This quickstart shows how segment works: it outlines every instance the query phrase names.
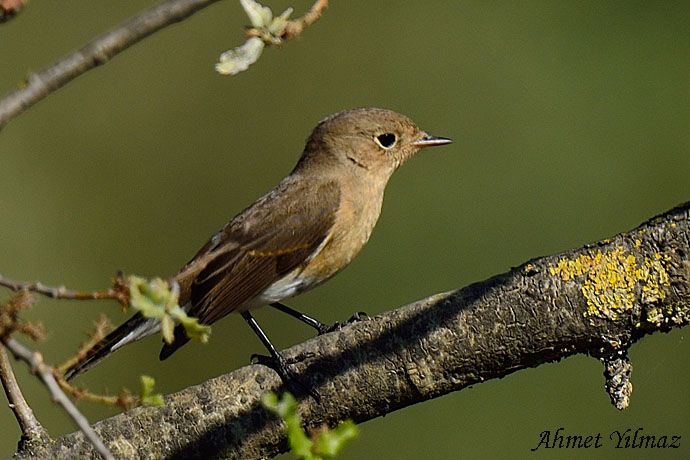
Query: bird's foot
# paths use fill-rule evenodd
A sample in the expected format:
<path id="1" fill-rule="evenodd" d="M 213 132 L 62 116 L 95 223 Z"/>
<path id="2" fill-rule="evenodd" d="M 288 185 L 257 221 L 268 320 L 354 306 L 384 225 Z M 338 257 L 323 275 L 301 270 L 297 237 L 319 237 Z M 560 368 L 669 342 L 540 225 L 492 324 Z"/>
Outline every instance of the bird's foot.
<path id="1" fill-rule="evenodd" d="M 324 325 L 324 328 L 318 329 L 319 335 L 321 335 L 329 332 L 333 332 L 339 330 L 345 326 L 354 323 L 366 320 L 371 319 L 371 318 L 366 312 L 360 311 L 352 315 L 349 319 L 344 322 L 337 322 L 332 325 L 328 326 Z"/>
<path id="2" fill-rule="evenodd" d="M 320 394 L 313 388 L 308 386 L 301 382 L 299 378 L 290 367 L 287 361 L 280 353 L 275 356 L 276 357 L 257 354 L 253 354 L 251 357 L 251 363 L 263 365 L 272 369 L 278 374 L 286 388 L 297 397 L 307 395 L 312 396 L 315 400 L 320 401 Z"/>

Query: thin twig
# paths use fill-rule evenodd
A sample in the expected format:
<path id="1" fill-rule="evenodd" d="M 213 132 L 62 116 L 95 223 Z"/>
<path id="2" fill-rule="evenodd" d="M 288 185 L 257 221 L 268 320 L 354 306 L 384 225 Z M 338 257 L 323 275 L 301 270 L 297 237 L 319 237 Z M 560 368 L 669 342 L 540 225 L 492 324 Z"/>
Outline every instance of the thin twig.
<path id="1" fill-rule="evenodd" d="M 328 6 L 328 0 L 317 0 L 307 13 L 305 13 L 302 17 L 288 21 L 282 35 L 282 39 L 289 40 L 301 34 L 304 28 L 308 27 L 319 19 Z"/>
<path id="2" fill-rule="evenodd" d="M 69 54 L 59 61 L 45 69 L 29 76 L 25 86 L 9 94 L 0 101 L 0 130 L 10 121 L 41 100 L 85 72 L 105 63 L 124 50 L 160 29 L 182 20 L 220 0 L 167 0 L 127 20 L 108 32 L 96 38 L 81 48 Z"/>
<path id="3" fill-rule="evenodd" d="M 81 362 L 86 356 L 89 350 L 106 337 L 107 333 L 111 331 L 113 327 L 106 315 L 102 314 L 95 322 L 95 327 L 93 332 L 89 334 L 88 340 L 81 344 L 77 353 L 69 358 L 59 365 L 57 367 L 58 371 L 62 374 L 68 369 L 77 363 Z"/>
<path id="4" fill-rule="evenodd" d="M 36 418 L 31 408 L 25 400 L 17 382 L 4 346 L 0 346 L 0 378 L 11 409 L 20 427 L 22 434 L 22 443 L 27 443 L 42 442 L 49 439 L 47 432 Z"/>
<path id="5" fill-rule="evenodd" d="M 29 282 L 12 280 L 0 275 L 0 286 L 7 288 L 15 292 L 24 291 L 32 292 L 52 298 L 56 299 L 79 300 L 93 300 L 112 299 L 122 303 L 126 302 L 126 292 L 119 283 L 120 279 L 116 279 L 113 287 L 106 290 L 98 291 L 78 291 L 70 290 L 63 286 L 54 287 L 45 285 L 40 282 Z"/>
<path id="6" fill-rule="evenodd" d="M 114 457 L 99 437 L 86 419 L 62 390 L 55 378 L 52 367 L 44 363 L 41 354 L 33 351 L 23 345 L 15 339 L 10 337 L 3 338 L 3 343 L 7 349 L 11 351 L 15 358 L 23 361 L 27 364 L 34 375 L 37 375 L 48 389 L 54 401 L 61 405 L 68 414 L 75 422 L 79 428 L 101 456 L 102 458 L 115 460 Z"/>
<path id="7" fill-rule="evenodd" d="M 38 341 L 43 339 L 45 334 L 41 325 L 33 323 L 20 319 L 19 312 L 26 309 L 31 308 L 35 301 L 33 294 L 26 290 L 19 289 L 16 294 L 7 301 L 0 304 L 0 338 L 7 337 L 13 333 L 17 333 L 25 334 L 33 340 Z"/>
<path id="8" fill-rule="evenodd" d="M 125 410 L 128 410 L 141 404 L 141 399 L 124 389 L 120 394 L 115 396 L 111 395 L 94 393 L 87 389 L 83 388 L 77 387 L 66 381 L 61 375 L 57 375 L 56 380 L 62 390 L 77 400 L 84 400 L 113 407 L 119 407 Z"/>
<path id="9" fill-rule="evenodd" d="M 136 406 L 140 403 L 139 399 L 126 390 L 122 391 L 118 396 L 105 395 L 94 393 L 86 389 L 75 386 L 70 383 L 63 377 L 65 370 L 82 360 L 90 349 L 103 339 L 112 328 L 112 325 L 106 315 L 101 315 L 95 323 L 95 329 L 90 335 L 88 340 L 80 345 L 78 353 L 68 359 L 63 363 L 56 367 L 57 373 L 56 378 L 58 383 L 63 390 L 77 400 L 81 399 L 111 406 L 117 406 L 126 410 Z"/>
<path id="10" fill-rule="evenodd" d="M 85 72 L 106 63 L 119 53 L 155 32 L 175 23 L 182 21 L 196 12 L 220 0 L 168 0 L 160 4 L 142 12 L 120 24 L 110 31 L 94 39 L 79 49 L 69 54 L 54 64 L 39 72 L 30 74 L 22 87 L 5 96 L 0 102 L 0 130 L 12 120 L 32 106 Z M 294 20 L 288 21 L 281 38 L 285 40 L 289 40 L 301 34 L 304 28 L 318 20 L 328 6 L 328 0 L 317 0 L 306 14 Z"/>

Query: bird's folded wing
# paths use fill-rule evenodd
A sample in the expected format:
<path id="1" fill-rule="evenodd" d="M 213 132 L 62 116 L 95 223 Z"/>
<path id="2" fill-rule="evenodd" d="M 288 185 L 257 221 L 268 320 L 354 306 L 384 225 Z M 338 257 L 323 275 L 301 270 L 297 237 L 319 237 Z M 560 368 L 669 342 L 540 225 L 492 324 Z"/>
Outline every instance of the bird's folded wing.
<path id="1" fill-rule="evenodd" d="M 246 302 L 254 298 L 275 282 L 306 263 L 330 235 L 340 200 L 339 190 L 336 183 L 328 182 L 318 187 L 317 193 L 305 193 L 295 197 L 293 193 L 275 196 L 271 215 L 263 219 L 259 218 L 242 220 L 240 225 L 229 225 L 223 231 L 220 244 L 201 257 L 207 258 L 208 262 L 195 278 L 191 285 L 189 316 L 197 317 L 203 324 L 210 324 L 235 310 Z"/>

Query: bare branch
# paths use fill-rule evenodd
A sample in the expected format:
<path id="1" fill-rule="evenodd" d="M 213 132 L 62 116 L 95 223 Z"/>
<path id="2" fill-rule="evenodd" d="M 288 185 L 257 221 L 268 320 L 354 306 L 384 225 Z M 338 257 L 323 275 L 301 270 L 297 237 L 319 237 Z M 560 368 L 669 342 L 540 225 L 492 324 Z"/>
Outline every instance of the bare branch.
<path id="1" fill-rule="evenodd" d="M 54 299 L 81 300 L 98 300 L 109 299 L 116 300 L 122 304 L 127 306 L 128 300 L 127 294 L 128 290 L 122 277 L 118 275 L 113 281 L 113 287 L 109 289 L 101 291 L 76 291 L 68 289 L 64 286 L 53 287 L 45 285 L 40 282 L 29 282 L 12 280 L 4 277 L 0 273 L 0 285 L 15 292 L 24 291 L 33 292 Z"/>
<path id="2" fill-rule="evenodd" d="M 118 406 L 125 410 L 136 406 L 141 403 L 139 399 L 126 390 L 122 390 L 120 394 L 115 396 L 99 394 L 93 392 L 87 389 L 78 387 L 67 381 L 64 377 L 65 371 L 76 363 L 81 362 L 92 347 L 103 339 L 112 328 L 112 325 L 107 316 L 101 315 L 95 322 L 94 326 L 94 331 L 89 335 L 89 339 L 80 345 L 78 352 L 56 368 L 57 372 L 56 379 L 62 390 L 77 400 L 83 399 L 88 401 L 111 406 Z"/>
<path id="3" fill-rule="evenodd" d="M 33 444 L 43 444 L 50 440 L 47 432 L 35 417 L 33 411 L 24 398 L 22 393 L 18 385 L 7 354 L 4 346 L 0 346 L 0 378 L 11 409 L 20 427 L 22 434 L 18 449 L 22 451 L 25 446 L 29 446 Z"/>
<path id="4" fill-rule="evenodd" d="M 283 352 L 301 381 L 318 390 L 321 401 L 302 396 L 300 410 L 307 430 L 351 418 L 357 423 L 381 416 L 401 408 L 528 368 L 577 354 L 587 354 L 604 361 L 608 389 L 616 406 L 625 407 L 630 398 L 628 347 L 648 334 L 690 325 L 690 202 L 651 220 L 632 231 L 578 249 L 532 260 L 508 272 L 455 291 L 439 294 L 305 342 Z M 94 428 L 119 457 L 130 458 L 142 455 L 158 458 L 210 458 L 255 459 L 273 456 L 287 448 L 281 424 L 260 405 L 261 394 L 281 389 L 281 381 L 272 370 L 254 364 L 167 396 L 165 408 L 141 407 L 94 424 Z M 80 458 L 92 455 L 92 449 L 79 432 L 58 439 L 40 454 L 45 457 Z"/>
<path id="5" fill-rule="evenodd" d="M 242 45 L 226 51 L 221 54 L 215 68 L 219 74 L 232 76 L 247 70 L 249 66 L 257 62 L 266 46 L 279 45 L 300 35 L 306 27 L 317 21 L 328 6 L 328 0 L 317 0 L 308 12 L 301 17 L 293 20 L 287 19 L 292 12 L 292 7 L 275 17 L 270 9 L 260 4 L 255 0 L 240 1 L 253 26 L 245 31 L 247 41 Z"/>
<path id="6" fill-rule="evenodd" d="M 34 352 L 20 343 L 16 339 L 9 337 L 4 337 L 2 341 L 6 348 L 11 351 L 15 358 L 24 361 L 35 375 L 37 375 L 48 389 L 54 401 L 61 405 L 68 414 L 75 422 L 81 431 L 86 437 L 96 451 L 103 459 L 114 460 L 115 458 L 95 432 L 88 421 L 61 389 L 56 380 L 53 374 L 53 368 L 43 362 L 42 354 Z"/>
<path id="7" fill-rule="evenodd" d="M 40 340 L 45 336 L 41 326 L 23 320 L 19 318 L 19 312 L 32 306 L 35 300 L 32 294 L 26 290 L 20 290 L 15 295 L 6 302 L 0 304 L 0 339 L 8 337 L 13 333 L 18 332 L 26 335 L 35 341 Z"/>
<path id="8" fill-rule="evenodd" d="M 142 12 L 117 26 L 110 31 L 96 38 L 81 48 L 69 54 L 59 61 L 43 70 L 29 75 L 25 84 L 0 100 L 0 130 L 8 123 L 32 106 L 85 72 L 106 63 L 119 53 L 155 32 L 175 23 L 182 21 L 196 12 L 220 0 L 167 0 L 162 3 Z M 318 20 L 328 5 L 328 0 L 317 0 L 304 16 L 288 22 L 281 38 L 288 40 L 300 35 L 304 28 Z"/>
<path id="9" fill-rule="evenodd" d="M 283 39 L 288 40 L 292 39 L 300 35 L 305 28 L 317 21 L 328 7 L 328 0 L 317 0 L 307 13 L 305 13 L 302 17 L 288 21 L 282 36 Z"/>
<path id="10" fill-rule="evenodd" d="M 96 38 L 81 48 L 69 54 L 56 63 L 37 73 L 29 75 L 26 85 L 0 100 L 0 130 L 10 121 L 47 96 L 87 71 L 105 63 L 124 50 L 157 31 L 186 18 L 220 0 L 167 0 L 160 4 L 142 12 L 119 25 L 112 30 Z"/>
<path id="11" fill-rule="evenodd" d="M 65 370 L 82 361 L 87 355 L 89 350 L 102 340 L 113 327 L 107 316 L 101 315 L 95 322 L 95 327 L 93 332 L 89 335 L 89 339 L 85 342 L 81 344 L 78 351 L 75 355 L 70 357 L 57 367 L 61 374 L 64 374 Z"/>
<path id="12" fill-rule="evenodd" d="M 84 388 L 77 387 L 66 381 L 58 369 L 58 375 L 55 376 L 60 388 L 65 392 L 77 400 L 82 400 L 110 406 L 116 406 L 126 410 L 135 407 L 141 403 L 139 398 L 131 394 L 128 390 L 124 390 L 116 396 L 104 394 L 98 394 Z"/>

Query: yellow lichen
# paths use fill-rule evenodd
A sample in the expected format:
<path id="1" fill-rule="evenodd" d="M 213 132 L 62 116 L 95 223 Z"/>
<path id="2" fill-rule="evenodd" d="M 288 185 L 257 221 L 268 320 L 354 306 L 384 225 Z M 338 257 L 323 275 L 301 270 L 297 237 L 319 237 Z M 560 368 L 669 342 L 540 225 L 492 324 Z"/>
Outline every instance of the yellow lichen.
<path id="1" fill-rule="evenodd" d="M 587 303 L 588 309 L 584 316 L 593 316 L 615 320 L 619 318 L 620 314 L 631 310 L 636 303 L 648 305 L 658 303 L 665 299 L 667 289 L 670 285 L 669 276 L 664 264 L 670 259 L 658 252 L 640 261 L 637 257 L 619 246 L 605 252 L 599 250 L 595 253 L 581 255 L 574 259 L 560 259 L 557 264 L 549 267 L 551 274 L 567 282 L 576 280 L 581 281 L 581 291 Z M 651 308 L 647 320 L 653 322 L 659 321 L 658 315 Z M 635 248 L 642 244 L 635 240 Z"/>
<path id="2" fill-rule="evenodd" d="M 653 308 L 647 311 L 646 317 L 646 321 L 655 325 L 655 326 L 659 326 L 663 324 L 683 325 L 690 321 L 690 309 L 680 304 L 670 305 L 663 308 L 661 307 Z"/>

